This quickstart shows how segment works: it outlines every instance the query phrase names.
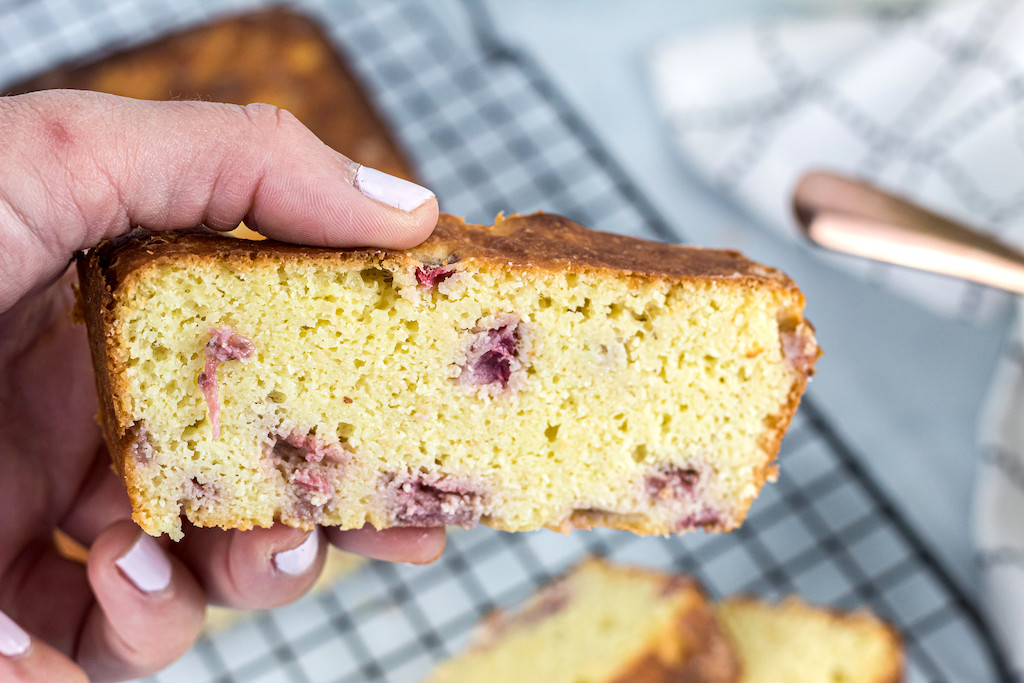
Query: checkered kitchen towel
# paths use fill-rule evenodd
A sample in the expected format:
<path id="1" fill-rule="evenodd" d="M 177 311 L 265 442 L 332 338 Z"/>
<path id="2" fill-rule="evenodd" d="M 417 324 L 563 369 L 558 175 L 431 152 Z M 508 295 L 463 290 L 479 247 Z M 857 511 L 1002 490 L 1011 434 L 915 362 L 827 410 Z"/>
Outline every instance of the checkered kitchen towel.
<path id="1" fill-rule="evenodd" d="M 780 233 L 796 237 L 789 201 L 796 180 L 808 169 L 830 169 L 865 178 L 1024 248 L 1024 0 L 976 0 L 939 4 L 916 16 L 815 16 L 729 28 L 696 39 L 688 35 L 660 46 L 650 58 L 654 89 L 676 141 L 695 171 L 734 197 Z M 1024 324 L 1020 324 L 1001 362 L 980 432 L 983 453 L 976 491 L 976 537 L 989 611 L 1019 669 L 1024 671 Z M 973 319 L 989 317 L 1009 296 L 968 283 L 848 257 L 827 255 L 839 265 L 947 315 Z"/>

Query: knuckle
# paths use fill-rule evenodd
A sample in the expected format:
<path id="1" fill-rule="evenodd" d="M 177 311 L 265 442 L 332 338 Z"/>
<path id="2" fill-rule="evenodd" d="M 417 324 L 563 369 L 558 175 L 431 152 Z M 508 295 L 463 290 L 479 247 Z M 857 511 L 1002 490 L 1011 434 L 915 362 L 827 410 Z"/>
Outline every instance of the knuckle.
<path id="1" fill-rule="evenodd" d="M 257 133 L 266 134 L 283 134 L 287 135 L 304 128 L 297 118 L 288 111 L 272 104 L 260 103 L 252 103 L 242 107 L 242 111 L 251 125 L 256 129 Z"/>

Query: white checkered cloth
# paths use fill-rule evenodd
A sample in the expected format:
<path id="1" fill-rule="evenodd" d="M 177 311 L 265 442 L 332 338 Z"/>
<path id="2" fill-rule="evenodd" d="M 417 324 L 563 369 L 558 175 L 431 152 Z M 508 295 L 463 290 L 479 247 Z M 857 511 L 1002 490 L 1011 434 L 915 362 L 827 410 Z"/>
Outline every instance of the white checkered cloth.
<path id="1" fill-rule="evenodd" d="M 676 141 L 695 171 L 736 199 L 774 229 L 795 239 L 797 232 L 790 214 L 790 197 L 797 178 L 810 169 L 828 169 L 863 177 L 1024 248 L 1024 0 L 990 0 L 941 4 L 921 15 L 900 17 L 840 16 L 803 17 L 729 28 L 697 38 L 685 36 L 657 47 L 650 61 L 654 90 Z M 982 454 L 976 492 L 975 531 L 987 607 L 1018 668 L 1024 672 L 1024 323 L 1002 358 L 981 431 Z M 985 319 L 1010 300 L 1007 295 L 958 280 L 831 254 L 828 259 L 943 314 L 972 319 Z"/>

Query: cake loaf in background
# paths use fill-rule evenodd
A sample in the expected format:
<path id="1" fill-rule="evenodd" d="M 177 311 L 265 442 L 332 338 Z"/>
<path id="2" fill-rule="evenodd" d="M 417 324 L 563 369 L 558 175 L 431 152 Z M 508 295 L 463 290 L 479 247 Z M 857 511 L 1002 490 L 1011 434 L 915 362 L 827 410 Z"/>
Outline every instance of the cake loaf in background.
<path id="1" fill-rule="evenodd" d="M 669 573 L 619 566 L 600 560 L 590 560 L 543 588 L 513 612 L 493 614 L 479 626 L 475 642 L 465 651 L 440 664 L 424 683 L 446 683 L 542 681 L 549 683 L 665 683 L 672 681 L 758 683 L 899 683 L 903 673 L 903 646 L 899 636 L 888 624 L 866 611 L 847 612 L 812 606 L 792 596 L 777 604 L 747 597 L 729 599 L 717 605 L 706 601 L 696 580 Z"/>
<path id="2" fill-rule="evenodd" d="M 361 84 L 315 23 L 305 17 L 280 8 L 220 20 L 91 62 L 58 69 L 11 88 L 11 94 L 54 88 L 70 88 L 99 91 L 138 99 L 159 100 L 201 100 L 243 104 L 263 102 L 289 110 L 329 146 L 357 162 L 414 181 L 414 173 L 386 125 L 367 96 Z"/>
<path id="3" fill-rule="evenodd" d="M 746 683 L 899 683 L 903 674 L 903 646 L 900 636 L 893 628 L 866 610 L 850 612 L 812 606 L 792 596 L 776 604 L 749 597 L 736 597 L 724 601 L 715 607 L 719 621 L 733 644 L 744 671 L 739 682 Z"/>
<path id="4" fill-rule="evenodd" d="M 542 588 L 520 608 L 509 613 L 494 613 L 479 627 L 475 641 L 467 651 L 438 666 L 424 683 L 518 683 L 522 681 L 543 681 L 547 683 L 666 683 L 677 681 L 692 683 L 736 683 L 740 668 L 734 649 L 697 582 L 688 578 L 644 569 L 615 566 L 599 560 L 588 560 L 567 575 Z"/>

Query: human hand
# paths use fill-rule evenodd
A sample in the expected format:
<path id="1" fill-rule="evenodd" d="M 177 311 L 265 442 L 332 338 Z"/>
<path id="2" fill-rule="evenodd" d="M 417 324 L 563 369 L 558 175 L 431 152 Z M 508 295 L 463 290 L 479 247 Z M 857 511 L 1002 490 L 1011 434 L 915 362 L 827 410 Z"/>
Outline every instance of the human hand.
<path id="1" fill-rule="evenodd" d="M 307 532 L 282 526 L 243 532 L 190 528 L 180 544 L 147 537 L 130 520 L 128 497 L 113 471 L 95 417 L 97 410 L 92 370 L 83 326 L 72 326 L 68 263 L 74 252 L 139 226 L 157 230 L 204 225 L 220 231 L 233 228 L 242 220 L 268 237 L 311 245 L 407 248 L 425 239 L 437 221 L 437 201 L 426 189 L 359 166 L 324 145 L 289 114 L 267 105 L 236 106 L 202 102 L 144 102 L 87 92 L 50 91 L 0 99 L 0 455 L 0 681 L 114 680 L 151 674 L 181 656 L 200 632 L 207 603 L 242 608 L 266 608 L 287 603 L 306 593 L 324 565 L 325 538 L 343 549 L 380 559 L 420 563 L 435 560 L 444 549 L 444 529 L 407 529 Z M 57 528 L 91 549 L 85 566 L 59 556 L 51 539 Z"/>

